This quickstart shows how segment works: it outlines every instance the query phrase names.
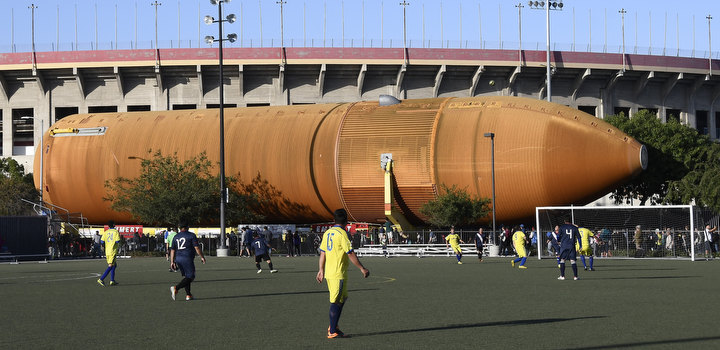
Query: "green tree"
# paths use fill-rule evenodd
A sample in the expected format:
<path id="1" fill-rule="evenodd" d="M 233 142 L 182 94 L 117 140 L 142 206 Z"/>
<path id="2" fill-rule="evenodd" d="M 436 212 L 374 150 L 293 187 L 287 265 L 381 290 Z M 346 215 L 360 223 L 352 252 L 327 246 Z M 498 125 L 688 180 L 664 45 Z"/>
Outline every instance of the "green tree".
<path id="1" fill-rule="evenodd" d="M 694 200 L 699 204 L 709 206 L 720 211 L 720 195 L 717 184 L 720 184 L 720 174 L 717 163 L 720 158 L 720 145 L 712 142 L 707 136 L 698 134 L 696 130 L 682 124 L 674 118 L 669 118 L 664 124 L 653 114 L 645 110 L 641 110 L 631 118 L 620 115 L 607 117 L 607 121 L 645 145 L 648 151 L 648 168 L 638 176 L 614 191 L 613 198 L 618 202 L 629 202 L 633 199 L 637 199 L 643 204 L 686 204 Z"/>
<path id="2" fill-rule="evenodd" d="M 434 200 L 429 201 L 420 208 L 420 212 L 427 217 L 430 224 L 437 227 L 462 226 L 475 224 L 481 219 L 485 217 L 491 212 L 490 205 L 490 199 L 484 198 L 472 198 L 465 189 L 461 189 L 454 185 L 451 188 L 441 183 L 440 188 L 440 195 Z"/>
<path id="3" fill-rule="evenodd" d="M 20 199 L 23 199 L 34 202 L 39 201 L 39 193 L 34 185 L 32 174 L 25 174 L 24 167 L 11 158 L 2 158 L 0 161 L 0 215 L 6 216 L 11 215 L 31 215 L 35 214 L 32 209 L 32 206 Z"/>
<path id="4" fill-rule="evenodd" d="M 137 178 L 131 179 L 120 177 L 105 183 L 108 193 L 104 199 L 111 202 L 111 209 L 118 211 L 127 211 L 141 223 L 162 226 L 170 224 L 176 224 L 181 220 L 187 220 L 191 224 L 210 223 L 217 224 L 219 220 L 219 176 L 211 173 L 212 165 L 204 152 L 197 156 L 183 162 L 179 161 L 176 154 L 172 156 L 163 156 L 159 150 L 152 154 L 152 159 L 141 159 L 141 173 Z M 234 177 L 226 177 L 226 183 L 230 193 L 230 202 L 226 207 L 226 223 L 257 220 L 258 216 L 248 208 L 256 201 L 255 197 L 241 193 L 234 189 L 237 181 Z"/>

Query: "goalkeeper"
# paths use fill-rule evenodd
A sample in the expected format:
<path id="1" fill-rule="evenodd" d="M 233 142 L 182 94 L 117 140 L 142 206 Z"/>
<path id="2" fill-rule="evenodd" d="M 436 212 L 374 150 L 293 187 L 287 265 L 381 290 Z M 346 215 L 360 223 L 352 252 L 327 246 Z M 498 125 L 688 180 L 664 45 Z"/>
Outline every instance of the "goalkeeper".
<path id="1" fill-rule="evenodd" d="M 595 271 L 593 265 L 593 261 L 594 257 L 593 250 L 590 244 L 590 239 L 593 238 L 599 241 L 598 237 L 594 235 L 592 231 L 586 228 L 579 228 L 582 244 L 582 249 L 576 241 L 576 248 L 580 254 L 581 260 L 583 264 L 584 270 Z M 589 269 L 586 263 L 586 256 L 589 257 Z"/>

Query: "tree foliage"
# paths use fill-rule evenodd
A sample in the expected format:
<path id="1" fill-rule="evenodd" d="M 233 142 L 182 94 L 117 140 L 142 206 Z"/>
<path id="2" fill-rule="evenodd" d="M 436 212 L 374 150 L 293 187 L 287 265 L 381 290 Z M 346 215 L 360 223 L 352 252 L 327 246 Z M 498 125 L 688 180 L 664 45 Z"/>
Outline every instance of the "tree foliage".
<path id="1" fill-rule="evenodd" d="M 430 224 L 437 227 L 464 226 L 476 224 L 480 219 L 485 217 L 491 212 L 490 205 L 490 199 L 484 198 L 472 198 L 465 189 L 461 189 L 454 185 L 451 188 L 441 183 L 440 188 L 441 194 L 434 200 L 429 201 L 421 207 L 420 212 L 427 217 Z"/>
<path id="2" fill-rule="evenodd" d="M 34 185 L 32 174 L 25 174 L 24 167 L 11 158 L 2 158 L 0 161 L 0 215 L 6 216 L 15 215 L 33 215 L 32 206 L 20 199 L 36 202 L 39 200 L 39 193 Z"/>
<path id="3" fill-rule="evenodd" d="M 720 145 L 713 142 L 705 135 L 701 135 L 694 129 L 681 124 L 678 120 L 670 117 L 666 123 L 661 122 L 655 115 L 645 110 L 641 110 L 631 118 L 620 115 L 608 117 L 607 121 L 645 145 L 648 151 L 648 168 L 637 177 L 615 190 L 613 196 L 616 202 L 629 202 L 633 199 L 637 199 L 643 204 L 687 204 L 694 200 L 699 205 L 706 205 L 720 211 L 720 173 L 718 163 L 720 156 Z"/>
<path id="4" fill-rule="evenodd" d="M 180 162 L 175 154 L 171 156 L 163 156 L 159 150 L 152 154 L 152 159 L 141 159 L 141 173 L 137 178 L 131 179 L 120 177 L 105 183 L 108 193 L 104 199 L 111 202 L 111 209 L 118 211 L 127 211 L 141 223 L 159 226 L 177 223 L 186 219 L 190 224 L 199 224 L 218 223 L 220 198 L 219 175 L 211 173 L 212 165 L 204 152 L 193 158 Z M 243 192 L 237 185 L 236 177 L 228 176 L 225 183 L 229 190 L 229 202 L 226 206 L 226 224 L 233 222 L 250 222 L 261 218 L 250 209 L 261 201 L 257 196 Z"/>

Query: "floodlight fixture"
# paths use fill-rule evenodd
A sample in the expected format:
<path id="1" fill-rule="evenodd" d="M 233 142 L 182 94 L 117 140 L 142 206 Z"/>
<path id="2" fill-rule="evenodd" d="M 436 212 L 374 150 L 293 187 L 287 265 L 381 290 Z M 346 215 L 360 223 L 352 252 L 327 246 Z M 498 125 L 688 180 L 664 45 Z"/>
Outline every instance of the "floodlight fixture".
<path id="1" fill-rule="evenodd" d="M 206 35 L 204 39 L 205 41 L 208 45 L 212 45 L 215 40 L 213 36 L 208 35 L 207 37 Z"/>
<path id="2" fill-rule="evenodd" d="M 235 22 L 237 17 L 236 16 L 235 14 L 231 14 L 226 17 L 228 23 L 233 23 Z"/>
<path id="3" fill-rule="evenodd" d="M 234 43 L 237 39 L 237 34 L 233 33 L 227 35 L 227 39 L 230 43 Z"/>
<path id="4" fill-rule="evenodd" d="M 204 18 L 204 22 L 208 25 L 212 25 L 210 24 L 214 23 L 214 18 L 212 16 L 208 15 L 207 14 Z"/>
<path id="5" fill-rule="evenodd" d="M 210 2 L 212 5 L 216 5 L 218 4 L 218 0 L 210 0 Z"/>

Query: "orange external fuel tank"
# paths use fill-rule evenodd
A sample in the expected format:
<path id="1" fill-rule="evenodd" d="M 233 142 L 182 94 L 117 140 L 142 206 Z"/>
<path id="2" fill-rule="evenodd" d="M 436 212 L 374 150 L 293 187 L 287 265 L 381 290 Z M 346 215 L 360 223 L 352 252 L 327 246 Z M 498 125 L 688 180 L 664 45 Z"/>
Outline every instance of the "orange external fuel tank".
<path id="1" fill-rule="evenodd" d="M 226 172 L 247 183 L 259 175 L 278 191 L 277 212 L 266 221 L 304 223 L 332 220 L 332 211 L 343 206 L 354 221 L 375 222 L 384 221 L 384 172 L 380 164 L 380 154 L 391 153 L 394 163 L 395 203 L 410 221 L 421 222 L 420 206 L 437 196 L 438 184 L 464 188 L 472 195 L 491 198 L 491 140 L 483 135 L 489 132 L 495 133 L 496 215 L 499 223 L 532 216 L 536 206 L 580 204 L 599 197 L 646 167 L 647 157 L 644 146 L 614 127 L 593 116 L 566 106 L 520 97 L 474 97 L 406 100 L 394 105 L 382 106 L 376 101 L 330 104 L 241 108 L 225 108 Z M 147 157 L 149 149 L 168 155 L 176 154 L 181 161 L 205 152 L 214 165 L 219 162 L 219 118 L 217 109 L 71 115 L 55 123 L 44 137 L 44 170 L 40 170 L 40 152 L 36 153 L 34 172 L 37 187 L 43 174 L 44 200 L 74 212 L 80 212 L 92 222 L 101 223 L 112 219 L 119 223 L 132 222 L 130 214 L 112 211 L 106 196 L 105 182 L 119 177 L 134 178 L 141 172 L 139 157 Z"/>

